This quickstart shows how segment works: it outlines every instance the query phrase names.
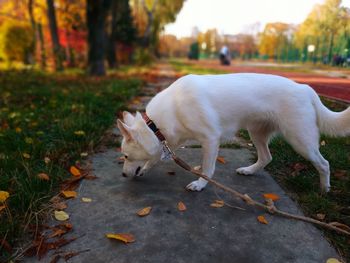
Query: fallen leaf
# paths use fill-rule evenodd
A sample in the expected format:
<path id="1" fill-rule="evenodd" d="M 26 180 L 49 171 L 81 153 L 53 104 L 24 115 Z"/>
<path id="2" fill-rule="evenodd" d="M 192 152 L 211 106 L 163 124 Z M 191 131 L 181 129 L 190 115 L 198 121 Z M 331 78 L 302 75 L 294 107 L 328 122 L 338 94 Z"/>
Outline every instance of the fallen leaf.
<path id="1" fill-rule="evenodd" d="M 193 170 L 198 171 L 202 170 L 201 169 L 201 166 L 199 164 L 197 167 L 196 165 L 193 169 Z"/>
<path id="2" fill-rule="evenodd" d="M 8 199 L 9 195 L 10 194 L 6 191 L 0 191 L 0 202 L 4 202 Z"/>
<path id="3" fill-rule="evenodd" d="M 0 247 L 5 249 L 7 252 L 12 253 L 12 248 L 10 244 L 4 239 L 0 239 Z"/>
<path id="4" fill-rule="evenodd" d="M 69 215 L 66 212 L 62 211 L 56 211 L 58 210 L 54 211 L 54 215 L 56 219 L 56 220 L 60 221 L 64 221 L 69 219 Z"/>
<path id="5" fill-rule="evenodd" d="M 45 157 L 44 160 L 45 164 L 47 164 L 51 161 L 49 157 Z"/>
<path id="6" fill-rule="evenodd" d="M 74 134 L 80 136 L 85 136 L 85 132 L 82 130 L 77 130 L 79 131 L 75 131 Z"/>
<path id="7" fill-rule="evenodd" d="M 54 209 L 59 210 L 63 210 L 67 208 L 67 204 L 63 202 L 58 202 L 53 204 Z"/>
<path id="8" fill-rule="evenodd" d="M 346 180 L 347 178 L 347 171 L 345 170 L 336 170 L 333 175 L 335 175 L 333 176 L 340 180 Z"/>
<path id="9" fill-rule="evenodd" d="M 301 163 L 295 163 L 293 166 L 294 171 L 299 172 L 306 169 L 307 167 L 305 164 Z"/>
<path id="10" fill-rule="evenodd" d="M 123 233 L 120 233 L 116 234 L 106 234 L 106 237 L 110 239 L 114 239 L 124 242 L 125 244 L 134 242 L 135 240 L 134 236 L 131 234 Z"/>
<path id="11" fill-rule="evenodd" d="M 316 216 L 316 218 L 320 220 L 324 220 L 326 216 L 326 215 L 321 213 L 317 213 Z"/>
<path id="12" fill-rule="evenodd" d="M 92 199 L 91 198 L 83 197 L 82 196 L 82 201 L 87 203 L 92 202 Z"/>
<path id="13" fill-rule="evenodd" d="M 83 152 L 79 155 L 82 157 L 87 157 L 88 155 L 88 153 L 87 152 Z"/>
<path id="14" fill-rule="evenodd" d="M 184 203 L 180 201 L 177 205 L 178 210 L 181 211 L 185 211 L 187 209 Z"/>
<path id="15" fill-rule="evenodd" d="M 326 143 L 323 139 L 320 143 L 321 146 L 325 146 L 326 144 Z"/>
<path id="16" fill-rule="evenodd" d="M 23 153 L 22 156 L 26 159 L 30 159 L 31 155 L 30 157 L 30 154 L 26 153 Z"/>
<path id="17" fill-rule="evenodd" d="M 67 231 L 66 231 L 62 229 L 57 229 L 53 232 L 55 233 L 53 233 L 47 237 L 50 238 L 56 237 L 58 236 L 59 237 L 63 235 L 64 233 L 65 235 Z"/>
<path id="18" fill-rule="evenodd" d="M 224 206 L 224 201 L 222 200 L 215 200 L 214 203 L 210 204 L 210 206 L 216 208 L 220 208 Z"/>
<path id="19" fill-rule="evenodd" d="M 267 199 L 271 199 L 272 201 L 276 201 L 280 199 L 280 198 L 277 194 L 271 193 L 266 193 L 262 195 L 265 197 L 263 198 Z"/>
<path id="20" fill-rule="evenodd" d="M 7 207 L 5 205 L 1 205 L 0 208 L 0 212 Z"/>
<path id="21" fill-rule="evenodd" d="M 338 259 L 334 258 L 331 258 L 327 259 L 326 263 L 341 263 Z"/>
<path id="22" fill-rule="evenodd" d="M 257 219 L 260 223 L 264 224 L 268 224 L 268 222 L 263 215 L 261 215 L 257 217 Z"/>
<path id="23" fill-rule="evenodd" d="M 71 166 L 70 168 L 70 172 L 73 176 L 77 176 L 75 177 L 81 176 L 81 173 L 79 169 L 74 166 Z"/>
<path id="24" fill-rule="evenodd" d="M 64 197 L 68 199 L 69 198 L 75 198 L 77 196 L 77 192 L 75 191 L 70 191 L 66 190 L 68 191 L 63 191 L 61 192 Z"/>
<path id="25" fill-rule="evenodd" d="M 248 146 L 253 147 L 253 144 L 251 143 L 247 143 Z"/>
<path id="26" fill-rule="evenodd" d="M 149 215 L 151 210 L 152 210 L 152 207 L 148 206 L 150 207 L 146 207 L 138 211 L 137 214 L 141 217 Z"/>
<path id="27" fill-rule="evenodd" d="M 45 173 L 39 173 L 37 176 L 38 178 L 42 180 L 49 181 L 50 180 L 49 176 Z"/>
<path id="28" fill-rule="evenodd" d="M 217 161 L 223 164 L 227 163 L 225 162 L 227 161 L 223 158 L 225 157 L 219 156 L 217 157 Z"/>

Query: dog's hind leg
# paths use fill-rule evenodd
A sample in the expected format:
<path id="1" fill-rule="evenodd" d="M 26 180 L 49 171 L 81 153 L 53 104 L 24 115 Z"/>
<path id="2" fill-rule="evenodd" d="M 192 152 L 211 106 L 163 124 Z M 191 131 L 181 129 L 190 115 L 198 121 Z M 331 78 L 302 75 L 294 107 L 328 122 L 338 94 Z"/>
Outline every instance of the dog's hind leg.
<path id="1" fill-rule="evenodd" d="M 213 138 L 209 138 L 203 141 L 202 144 L 202 150 L 203 154 L 202 165 L 202 173 L 210 178 L 213 176 L 215 169 L 216 160 L 218 155 L 219 145 L 219 139 Z M 192 182 L 186 186 L 186 189 L 193 191 L 200 191 L 206 186 L 208 182 L 204 179 L 203 178 L 199 178 L 198 180 Z"/>
<path id="2" fill-rule="evenodd" d="M 291 130 L 285 134 L 284 133 L 285 138 L 290 144 L 294 149 L 297 152 L 312 163 L 319 173 L 320 177 L 320 187 L 323 192 L 328 192 L 330 189 L 330 170 L 328 161 L 324 159 L 319 150 L 319 133 L 317 127 L 311 127 L 309 125 L 308 129 L 304 129 L 296 130 L 293 133 Z M 305 124 L 304 127 L 308 127 Z"/>
<path id="3" fill-rule="evenodd" d="M 270 129 L 264 129 L 260 130 L 249 130 L 249 135 L 257 150 L 258 158 L 257 162 L 252 165 L 247 167 L 243 167 L 236 169 L 236 172 L 242 174 L 248 175 L 253 174 L 264 168 L 272 159 L 268 146 L 268 143 L 272 133 Z"/>

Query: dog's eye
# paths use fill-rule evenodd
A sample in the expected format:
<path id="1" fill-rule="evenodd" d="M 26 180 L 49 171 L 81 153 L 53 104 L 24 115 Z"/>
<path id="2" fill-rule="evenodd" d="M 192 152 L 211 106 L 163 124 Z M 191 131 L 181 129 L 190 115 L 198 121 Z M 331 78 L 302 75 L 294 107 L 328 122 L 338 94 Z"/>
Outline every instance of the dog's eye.
<path id="1" fill-rule="evenodd" d="M 124 158 L 127 159 L 128 159 L 128 155 L 125 155 Z"/>

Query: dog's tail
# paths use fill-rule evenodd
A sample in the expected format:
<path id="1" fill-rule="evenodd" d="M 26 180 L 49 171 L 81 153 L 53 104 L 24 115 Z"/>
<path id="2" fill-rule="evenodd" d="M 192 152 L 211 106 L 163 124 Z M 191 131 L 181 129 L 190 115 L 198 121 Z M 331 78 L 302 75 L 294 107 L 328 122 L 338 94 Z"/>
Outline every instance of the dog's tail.
<path id="1" fill-rule="evenodd" d="M 315 108 L 317 116 L 317 122 L 321 133 L 332 136 L 336 137 L 340 137 L 350 135 L 350 106 L 345 110 L 341 112 L 334 112 L 330 110 L 325 106 L 322 103 L 319 97 L 316 92 L 312 90 L 313 95 L 312 96 L 312 102 Z"/>

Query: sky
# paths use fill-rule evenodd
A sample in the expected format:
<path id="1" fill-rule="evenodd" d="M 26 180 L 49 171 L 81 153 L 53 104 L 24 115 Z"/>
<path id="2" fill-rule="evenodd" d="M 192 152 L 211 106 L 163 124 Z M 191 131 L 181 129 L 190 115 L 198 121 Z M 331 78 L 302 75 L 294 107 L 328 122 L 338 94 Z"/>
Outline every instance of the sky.
<path id="1" fill-rule="evenodd" d="M 322 4 L 325 0 L 186 0 L 181 11 L 177 16 L 175 23 L 170 24 L 165 27 L 165 34 L 173 34 L 180 37 L 190 36 L 194 27 L 197 26 L 200 31 L 204 32 L 209 29 L 216 28 L 220 34 L 235 34 L 252 30 L 255 28 L 262 29 L 267 22 L 283 22 L 297 24 L 302 23 L 310 12 L 315 4 Z M 350 0 L 343 0 L 342 5 L 350 8 Z M 250 26 L 256 24 L 259 23 L 258 26 Z M 257 33 L 255 32 L 247 32 L 250 33 Z"/>

